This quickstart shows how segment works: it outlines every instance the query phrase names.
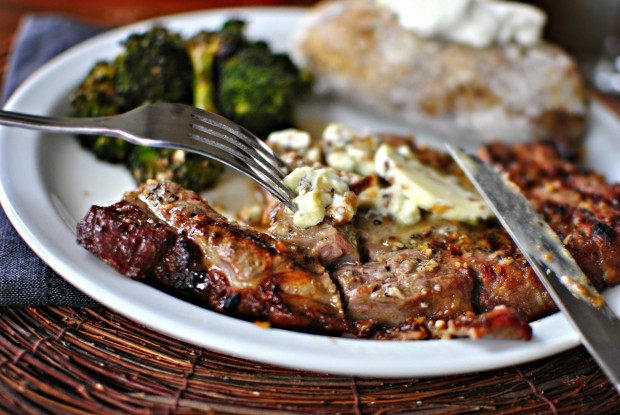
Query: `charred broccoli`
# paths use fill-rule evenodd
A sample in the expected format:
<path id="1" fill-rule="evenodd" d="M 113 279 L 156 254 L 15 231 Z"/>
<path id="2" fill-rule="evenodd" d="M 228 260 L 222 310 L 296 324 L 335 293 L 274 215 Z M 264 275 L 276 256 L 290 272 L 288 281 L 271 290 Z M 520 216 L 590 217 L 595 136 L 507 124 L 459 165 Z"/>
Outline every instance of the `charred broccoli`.
<path id="1" fill-rule="evenodd" d="M 164 101 L 190 104 L 228 117 L 263 137 L 272 131 L 291 125 L 294 100 L 307 85 L 297 69 L 286 55 L 272 53 L 266 43 L 249 40 L 245 35 L 245 21 L 228 20 L 218 31 L 204 31 L 184 40 L 181 35 L 158 26 L 143 33 L 133 33 L 121 43 L 123 50 L 112 62 L 98 62 L 71 96 L 72 115 L 80 117 L 108 116 L 122 113 L 142 105 Z M 99 158 L 106 161 L 125 164 L 138 182 L 153 178 L 173 180 L 184 186 L 197 191 L 205 190 L 216 181 L 223 169 L 221 163 L 179 150 L 164 150 L 134 146 L 118 138 L 101 136 L 97 137 L 81 137 L 81 143 Z"/>
<path id="2" fill-rule="evenodd" d="M 117 73 L 116 66 L 108 62 L 100 61 L 95 64 L 81 84 L 74 92 L 71 97 L 72 111 L 73 115 L 78 117 L 107 116 L 119 113 L 119 103 L 116 85 L 116 77 Z"/>
<path id="3" fill-rule="evenodd" d="M 238 49 L 245 41 L 243 34 L 244 22 L 239 20 L 230 20 L 225 23 L 220 31 L 202 31 L 190 38 L 185 42 L 185 46 L 189 53 L 192 61 L 194 72 L 194 106 L 213 112 L 219 112 L 215 105 L 215 98 L 217 87 L 217 82 L 216 75 L 218 63 L 217 61 L 220 57 Z"/>
<path id="4" fill-rule="evenodd" d="M 272 131 L 292 126 L 294 103 L 303 85 L 300 80 L 298 71 L 286 55 L 272 54 L 266 44 L 258 42 L 249 44 L 227 59 L 223 60 L 219 68 L 219 83 L 216 98 L 216 104 L 222 115 L 242 125 L 260 137 L 265 137 Z"/>
<path id="5" fill-rule="evenodd" d="M 95 65 L 84 80 L 73 93 L 71 99 L 72 116 L 81 117 L 107 116 L 121 113 L 145 104 L 162 101 L 171 102 L 180 102 L 189 104 L 193 103 L 193 68 L 188 52 L 183 46 L 181 36 L 160 27 L 155 27 L 147 32 L 132 34 L 122 42 L 123 50 L 112 62 L 100 62 Z M 176 181 L 192 190 L 201 191 L 212 185 L 219 177 L 223 169 L 219 163 L 193 154 L 186 154 L 183 150 L 174 151 L 134 146 L 119 138 L 103 136 L 96 137 L 79 136 L 81 144 L 103 160 L 115 163 L 125 163 L 138 183 L 150 178 L 164 178 Z"/>
<path id="6" fill-rule="evenodd" d="M 116 87 L 117 81 L 117 70 L 115 65 L 103 61 L 95 64 L 84 80 L 71 95 L 71 115 L 77 117 L 88 117 L 109 116 L 117 114 L 123 111 Z M 127 142 L 117 137 L 79 135 L 79 141 L 82 146 L 92 151 L 97 158 L 115 163 L 124 162 L 132 146 Z"/>
<path id="7" fill-rule="evenodd" d="M 193 104 L 193 94 L 194 70 L 188 51 L 184 46 L 180 35 L 169 31 L 161 27 L 155 27 L 148 32 L 130 35 L 123 43 L 124 52 L 115 59 L 118 69 L 118 82 L 119 94 L 129 108 L 156 102 L 173 102 Z M 210 187 L 219 177 L 223 169 L 219 163 L 194 154 L 189 154 L 182 150 L 159 149 L 142 147 L 135 147 L 129 156 L 127 163 L 134 178 L 139 183 L 149 179 L 171 180 L 189 189 L 200 191 Z"/>
<path id="8" fill-rule="evenodd" d="M 136 146 L 131 155 L 129 165 L 133 176 L 139 182 L 143 182 L 149 179 L 166 180 L 173 181 L 191 190 L 200 191 L 211 187 L 217 180 L 223 171 L 223 167 L 220 163 L 198 155 L 181 150 L 163 149 Z"/>
<path id="9" fill-rule="evenodd" d="M 246 24 L 243 20 L 228 20 L 218 32 L 201 32 L 185 43 L 194 64 L 195 77 L 194 106 L 217 112 L 249 129 L 260 137 L 266 137 L 270 132 L 292 125 L 294 104 L 297 97 L 309 84 L 291 61 L 287 55 L 273 53 L 265 42 L 248 40 L 244 32 Z"/>
<path id="10" fill-rule="evenodd" d="M 107 116 L 122 113 L 142 105 L 159 101 L 192 103 L 193 73 L 192 63 L 186 50 L 182 44 L 180 35 L 161 27 L 155 27 L 147 32 L 132 34 L 122 42 L 123 52 L 116 57 L 113 62 L 98 62 L 71 96 L 72 116 L 85 117 Z M 95 154 L 100 159 L 114 163 L 126 163 L 133 146 L 119 138 L 104 136 L 80 136 L 80 143 Z"/>
<path id="11" fill-rule="evenodd" d="M 193 68 L 188 52 L 183 46 L 181 36 L 162 27 L 157 26 L 146 32 L 132 34 L 122 42 L 124 50 L 115 60 L 118 73 L 118 93 L 126 108 L 133 108 L 146 104 L 157 102 L 193 103 Z"/>

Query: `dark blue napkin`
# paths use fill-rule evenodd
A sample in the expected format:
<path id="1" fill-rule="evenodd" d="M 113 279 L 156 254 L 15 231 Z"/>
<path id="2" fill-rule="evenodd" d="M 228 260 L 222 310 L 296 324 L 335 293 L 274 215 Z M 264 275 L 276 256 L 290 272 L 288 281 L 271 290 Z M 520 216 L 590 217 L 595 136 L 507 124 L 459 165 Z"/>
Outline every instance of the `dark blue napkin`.
<path id="1" fill-rule="evenodd" d="M 15 231 L 2 209 L 0 209 L 0 306 L 28 306 L 61 305 L 83 307 L 91 307 L 97 305 L 95 301 L 72 286 L 59 276 L 34 254 Z M 25 16 L 21 22 L 12 48 L 2 93 L 3 105 L 18 86 L 34 71 L 57 54 L 87 38 L 102 32 L 104 28 L 93 26 L 58 14 L 34 14 Z"/>

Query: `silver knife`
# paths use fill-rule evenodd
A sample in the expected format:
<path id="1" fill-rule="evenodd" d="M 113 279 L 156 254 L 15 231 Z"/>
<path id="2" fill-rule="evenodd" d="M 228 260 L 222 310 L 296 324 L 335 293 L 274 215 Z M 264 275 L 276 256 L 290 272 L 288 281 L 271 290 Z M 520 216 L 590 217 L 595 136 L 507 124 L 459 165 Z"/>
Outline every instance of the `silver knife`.
<path id="1" fill-rule="evenodd" d="M 582 343 L 605 373 L 620 394 L 620 321 L 588 279 L 564 246 L 557 235 L 541 217 L 520 191 L 518 187 L 503 175 L 495 171 L 480 159 L 450 145 L 446 145 L 453 158 L 463 170 L 519 248 L 544 285 L 558 307 L 562 311 L 579 335 Z"/>

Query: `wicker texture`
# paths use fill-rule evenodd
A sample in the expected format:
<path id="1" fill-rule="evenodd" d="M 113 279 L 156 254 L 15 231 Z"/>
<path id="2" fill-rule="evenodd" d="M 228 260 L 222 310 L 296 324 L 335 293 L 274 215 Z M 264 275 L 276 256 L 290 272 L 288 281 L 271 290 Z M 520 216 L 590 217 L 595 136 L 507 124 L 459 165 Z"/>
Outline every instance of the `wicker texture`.
<path id="1" fill-rule="evenodd" d="M 0 413 L 17 414 L 57 413 L 62 414 L 179 414 L 207 413 L 236 414 L 372 414 L 486 414 L 620 414 L 620 398 L 588 354 L 581 348 L 533 363 L 484 373 L 435 378 L 375 379 L 335 376 L 290 370 L 252 362 L 209 351 L 160 334 L 106 309 L 101 310 L 50 307 L 28 309 L 2 308 L 0 318 Z"/>

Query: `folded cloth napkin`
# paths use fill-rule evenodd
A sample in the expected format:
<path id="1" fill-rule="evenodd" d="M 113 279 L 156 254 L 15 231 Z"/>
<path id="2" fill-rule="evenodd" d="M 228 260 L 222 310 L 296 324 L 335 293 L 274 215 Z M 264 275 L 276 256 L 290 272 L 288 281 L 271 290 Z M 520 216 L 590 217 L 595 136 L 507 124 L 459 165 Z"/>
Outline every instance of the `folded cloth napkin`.
<path id="1" fill-rule="evenodd" d="M 84 307 L 95 307 L 98 303 L 69 284 L 52 270 L 32 252 L 13 228 L 2 209 L 0 209 L 0 306 L 28 306 L 61 305 Z M 57 54 L 87 38 L 102 32 L 105 28 L 89 25 L 62 15 L 50 14 L 31 14 L 24 17 L 20 24 L 11 52 L 3 87 L 2 102 L 3 105 L 17 87 L 34 71 Z"/>

